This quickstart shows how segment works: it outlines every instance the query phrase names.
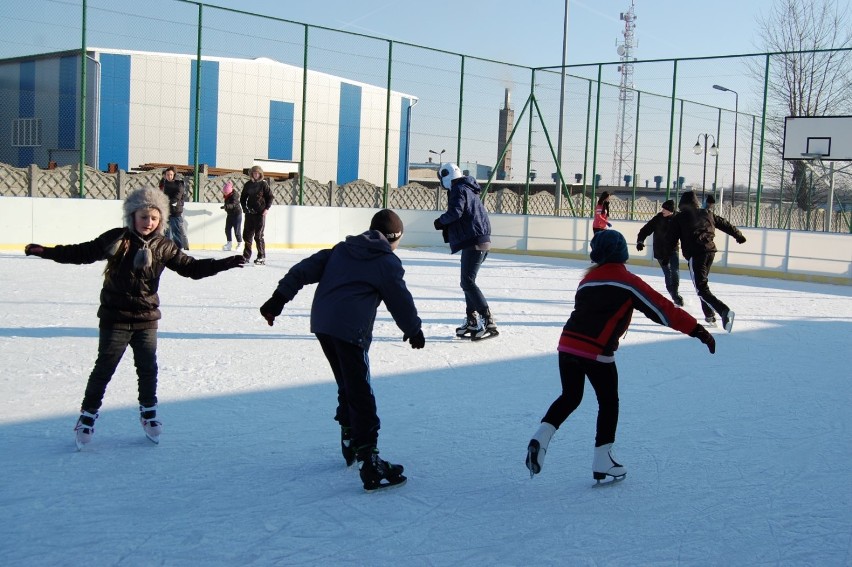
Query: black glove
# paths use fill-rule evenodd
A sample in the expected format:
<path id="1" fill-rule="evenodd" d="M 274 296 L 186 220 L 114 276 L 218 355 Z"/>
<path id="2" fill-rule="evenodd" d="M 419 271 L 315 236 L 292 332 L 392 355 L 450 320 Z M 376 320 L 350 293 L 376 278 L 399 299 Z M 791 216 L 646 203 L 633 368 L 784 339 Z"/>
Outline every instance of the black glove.
<path id="1" fill-rule="evenodd" d="M 228 270 L 234 268 L 242 268 L 246 261 L 246 259 L 241 255 L 234 255 L 220 260 L 216 260 L 217 266 L 219 268 L 219 272 Z"/>
<path id="2" fill-rule="evenodd" d="M 276 291 L 272 295 L 260 308 L 260 313 L 266 320 L 269 326 L 273 326 L 275 318 L 280 315 L 287 301 L 284 297 Z"/>
<path id="3" fill-rule="evenodd" d="M 736 235 L 735 239 L 738 244 L 742 244 L 746 242 L 746 240 L 745 236 L 741 235 L 737 236 Z"/>
<path id="4" fill-rule="evenodd" d="M 714 337 L 700 324 L 696 324 L 693 330 L 688 335 L 694 338 L 698 338 L 701 342 L 707 346 L 711 354 L 715 354 L 716 345 Z"/>
<path id="5" fill-rule="evenodd" d="M 643 242 L 639 241 L 641 242 L 637 242 L 636 247 L 638 251 L 642 251 L 644 248 L 645 247 Z"/>
<path id="6" fill-rule="evenodd" d="M 418 329 L 418 331 L 412 335 L 404 334 L 403 341 L 409 342 L 412 349 L 420 349 L 424 348 L 425 344 L 425 338 L 422 329 Z"/>
<path id="7" fill-rule="evenodd" d="M 44 247 L 38 244 L 32 243 L 27 245 L 26 244 L 24 251 L 27 256 L 32 255 L 41 257 L 44 251 Z"/>
<path id="8" fill-rule="evenodd" d="M 435 219 L 433 224 L 435 229 L 438 230 L 443 230 L 444 226 L 441 222 L 439 217 L 436 219 Z"/>

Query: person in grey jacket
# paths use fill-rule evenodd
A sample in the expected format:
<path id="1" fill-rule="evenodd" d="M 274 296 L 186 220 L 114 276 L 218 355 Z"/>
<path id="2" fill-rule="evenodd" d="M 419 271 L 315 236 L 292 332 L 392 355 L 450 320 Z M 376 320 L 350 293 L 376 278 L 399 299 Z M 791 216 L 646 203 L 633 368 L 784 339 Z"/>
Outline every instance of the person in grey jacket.
<path id="1" fill-rule="evenodd" d="M 406 481 L 402 465 L 392 464 L 379 458 L 377 446 L 380 423 L 370 382 L 369 350 L 378 306 L 382 301 L 413 349 L 424 348 L 425 340 L 413 298 L 404 281 L 404 271 L 401 262 L 394 252 L 403 233 L 403 223 L 394 211 L 383 209 L 374 215 L 368 231 L 346 239 L 332 248 L 320 251 L 294 265 L 280 281 L 271 298 L 260 307 L 260 312 L 271 327 L 287 302 L 291 301 L 305 285 L 317 283 L 311 310 L 310 324 L 330 365 L 338 387 L 338 402 L 335 417 L 341 427 L 341 451 L 348 467 L 357 460 L 364 489 L 371 491 L 401 484 Z"/>
<path id="2" fill-rule="evenodd" d="M 196 259 L 183 253 L 179 245 L 164 236 L 169 217 L 169 200 L 163 192 L 154 188 L 142 188 L 128 195 L 123 206 L 126 227 L 111 229 L 89 242 L 51 247 L 28 243 L 24 253 L 66 264 L 88 264 L 103 260 L 107 261 L 100 295 L 98 356 L 88 380 L 75 430 L 78 449 L 91 442 L 97 417 L 107 387 L 127 347 L 131 347 L 138 376 L 138 398 L 141 422 L 146 435 L 153 442 L 158 442 L 162 426 L 157 414 L 157 393 L 158 369 L 156 352 L 158 321 L 161 317 L 158 291 L 163 271 L 168 268 L 185 277 L 201 279 L 232 268 L 241 267 L 244 262 L 240 255 L 219 259 Z"/>

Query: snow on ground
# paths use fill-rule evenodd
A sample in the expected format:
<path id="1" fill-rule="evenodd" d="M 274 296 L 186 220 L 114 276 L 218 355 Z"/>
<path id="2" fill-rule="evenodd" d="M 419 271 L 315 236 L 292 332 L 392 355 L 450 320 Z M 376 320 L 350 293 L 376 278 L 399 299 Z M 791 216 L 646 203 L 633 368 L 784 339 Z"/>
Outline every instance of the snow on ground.
<path id="1" fill-rule="evenodd" d="M 160 285 L 164 316 L 159 333 L 160 407 L 166 430 L 158 447 L 146 441 L 139 426 L 133 360 L 128 352 L 109 387 L 92 445 L 76 453 L 72 429 L 97 347 L 97 305 L 103 264 L 71 267 L 14 253 L 0 254 L 3 318 L 0 328 L 0 452 L 3 462 L 0 490 L 0 565 L 142 565 L 852 565 L 851 398 L 852 288 L 712 274 L 711 289 L 738 312 L 733 335 L 716 330 L 718 353 L 711 356 L 700 342 L 657 325 L 638 313 L 618 352 L 621 409 L 616 453 L 630 471 L 623 483 L 594 489 L 591 470 L 596 404 L 590 386 L 583 404 L 554 437 L 541 474 L 531 480 L 523 462 L 527 443 L 559 387 L 555 346 L 586 262 L 492 253 L 478 278 L 499 324 L 500 338 L 475 344 L 450 338 L 463 313 L 457 258 L 443 249 L 399 250 L 424 326 L 426 349 L 412 351 L 382 307 L 370 356 L 380 417 L 382 457 L 405 464 L 408 484 L 376 495 L 363 492 L 356 468 L 346 469 L 340 455 L 333 378 L 308 325 L 313 286 L 304 290 L 270 329 L 256 311 L 288 268 L 310 251 L 273 251 L 266 268 L 248 267 L 196 282 L 167 271 Z M 631 268 L 663 291 L 662 272 L 648 266 Z M 701 313 L 684 268 L 682 290 L 692 315 Z M 197 257 L 221 256 L 226 253 L 203 251 Z"/>

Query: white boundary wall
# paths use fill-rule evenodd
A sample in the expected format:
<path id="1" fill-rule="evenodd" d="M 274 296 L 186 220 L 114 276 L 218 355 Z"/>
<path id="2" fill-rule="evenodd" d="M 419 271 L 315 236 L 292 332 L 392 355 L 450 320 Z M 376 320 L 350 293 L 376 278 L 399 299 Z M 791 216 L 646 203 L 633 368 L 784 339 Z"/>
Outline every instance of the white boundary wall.
<path id="1" fill-rule="evenodd" d="M 713 270 L 719 272 L 852 285 L 852 234 L 842 234 L 786 231 L 771 229 L 741 229 L 749 241 L 740 246 L 728 235 L 717 230 L 716 244 L 718 249 Z M 122 224 L 122 201 L 13 197 L 0 197 L 0 251 L 22 251 L 25 244 L 32 242 L 48 245 L 77 243 L 91 240 L 104 231 Z M 268 249 L 293 248 L 317 249 L 333 245 L 348 235 L 360 233 L 367 228 L 375 209 L 284 206 L 273 206 L 268 215 L 265 234 Z M 491 215 L 493 250 L 499 252 L 560 256 L 584 259 L 588 257 L 588 243 L 592 235 L 590 219 L 510 215 Z M 185 209 L 191 250 L 220 250 L 224 240 L 225 213 L 218 204 L 187 203 Z M 440 232 L 434 230 L 433 221 L 441 213 L 437 211 L 398 210 L 405 224 L 404 247 L 444 247 Z M 625 234 L 630 248 L 631 264 L 655 264 L 650 243 L 641 254 L 635 248 L 636 236 L 643 223 L 636 221 L 614 221 L 614 228 Z"/>

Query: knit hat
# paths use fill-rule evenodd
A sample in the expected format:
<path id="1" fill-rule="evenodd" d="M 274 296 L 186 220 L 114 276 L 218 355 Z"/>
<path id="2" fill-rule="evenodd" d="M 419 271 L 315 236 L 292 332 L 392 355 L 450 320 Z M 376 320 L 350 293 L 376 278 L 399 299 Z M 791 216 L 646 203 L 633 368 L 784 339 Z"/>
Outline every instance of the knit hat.
<path id="1" fill-rule="evenodd" d="M 371 220 L 370 230 L 376 230 L 383 234 L 390 243 L 400 239 L 403 233 L 403 223 L 399 216 L 394 211 L 387 209 L 383 209 L 376 213 Z"/>
<path id="2" fill-rule="evenodd" d="M 154 232 L 160 235 L 164 235 L 166 227 L 169 221 L 169 202 L 168 198 L 163 191 L 153 187 L 143 187 L 134 191 L 127 196 L 123 205 L 123 210 L 125 218 L 125 225 L 132 229 L 134 226 L 134 220 L 133 215 L 137 210 L 142 209 L 155 208 L 160 212 L 161 218 L 159 225 Z"/>
<path id="3" fill-rule="evenodd" d="M 152 187 L 143 187 L 132 192 L 126 198 L 123 205 L 126 226 L 131 229 L 131 234 L 143 242 L 134 259 L 134 269 L 140 269 L 149 268 L 152 264 L 152 254 L 147 240 L 141 238 L 135 231 L 134 213 L 141 209 L 157 209 L 160 213 L 160 222 L 153 234 L 163 236 L 169 221 L 169 200 L 163 191 Z M 111 253 L 115 253 L 118 249 L 118 242 L 111 244 Z"/>
<path id="4" fill-rule="evenodd" d="M 593 262 L 599 265 L 610 263 L 625 263 L 629 258 L 626 240 L 620 232 L 610 229 L 597 232 L 591 240 L 591 250 L 590 257 Z"/>
<path id="5" fill-rule="evenodd" d="M 222 191 L 224 196 L 227 197 L 233 192 L 233 181 L 229 181 L 225 183 L 225 184 Z"/>
<path id="6" fill-rule="evenodd" d="M 662 209 L 664 209 L 671 212 L 674 212 L 674 201 L 670 199 L 669 199 L 662 204 Z"/>

